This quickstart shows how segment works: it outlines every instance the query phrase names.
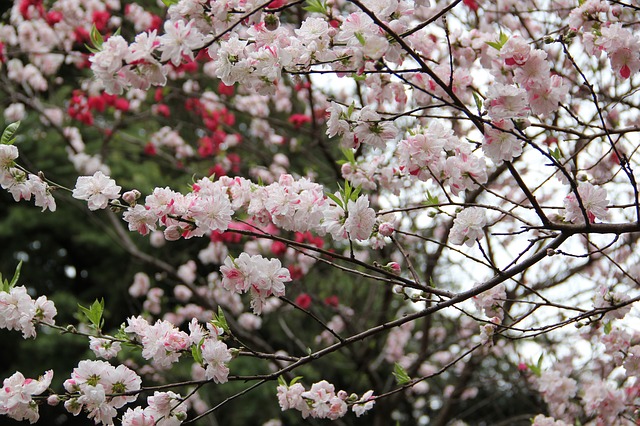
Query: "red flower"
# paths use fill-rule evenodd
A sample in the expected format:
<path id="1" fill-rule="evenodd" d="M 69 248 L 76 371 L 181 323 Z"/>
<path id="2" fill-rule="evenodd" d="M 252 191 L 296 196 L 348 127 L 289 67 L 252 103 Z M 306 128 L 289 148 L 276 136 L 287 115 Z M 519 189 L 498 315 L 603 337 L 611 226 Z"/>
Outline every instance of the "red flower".
<path id="1" fill-rule="evenodd" d="M 302 293 L 296 297 L 295 302 L 296 305 L 303 309 L 308 309 L 310 306 L 312 301 L 311 297 L 307 294 L 306 293 Z"/>
<path id="2" fill-rule="evenodd" d="M 339 303 L 339 299 L 338 296 L 334 295 L 327 297 L 324 301 L 325 305 L 329 306 L 338 307 Z"/>
<path id="3" fill-rule="evenodd" d="M 467 6 L 474 11 L 477 11 L 479 8 L 479 6 L 475 0 L 463 0 L 463 3 Z"/>
<path id="4" fill-rule="evenodd" d="M 295 128 L 299 128 L 303 126 L 303 125 L 311 122 L 311 117 L 307 115 L 301 114 L 294 114 L 289 117 L 288 121 L 292 124 L 293 124 Z"/>
<path id="5" fill-rule="evenodd" d="M 220 95 L 229 96 L 233 96 L 234 92 L 234 87 L 233 85 L 229 86 L 224 84 L 225 83 L 220 82 L 218 86 L 218 92 Z"/>

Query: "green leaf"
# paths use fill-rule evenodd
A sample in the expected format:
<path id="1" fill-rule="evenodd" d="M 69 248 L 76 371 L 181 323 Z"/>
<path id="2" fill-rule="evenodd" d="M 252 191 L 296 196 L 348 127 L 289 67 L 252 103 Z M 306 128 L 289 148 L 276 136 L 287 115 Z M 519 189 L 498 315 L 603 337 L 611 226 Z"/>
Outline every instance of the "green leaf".
<path id="1" fill-rule="evenodd" d="M 203 337 L 197 345 L 193 345 L 191 349 L 192 355 L 194 359 L 198 364 L 203 365 L 203 359 L 202 352 L 201 347 L 202 349 L 202 343 L 203 343 L 205 339 Z"/>
<path id="2" fill-rule="evenodd" d="M 424 205 L 429 206 L 436 206 L 439 204 L 439 200 L 438 197 L 433 195 L 427 190 L 427 198 L 423 203 Z"/>
<path id="3" fill-rule="evenodd" d="M 307 5 L 303 7 L 303 9 L 309 12 L 314 13 L 319 13 L 325 15 L 327 15 L 327 7 L 326 3 L 320 0 L 307 0 Z"/>
<path id="4" fill-rule="evenodd" d="M 6 144 L 8 145 L 13 144 L 14 140 L 15 142 L 14 136 L 18 129 L 20 125 L 20 121 L 18 121 L 8 125 L 3 132 L 0 142 L 2 144 Z"/>
<path id="5" fill-rule="evenodd" d="M 482 98 L 475 92 L 473 92 L 473 95 L 476 106 L 479 112 L 480 111 L 482 110 L 483 102 Z"/>
<path id="6" fill-rule="evenodd" d="M 20 261 L 15 270 L 14 275 L 10 283 L 9 284 L 9 290 L 15 286 L 20 276 L 20 273 L 22 265 L 22 261 Z"/>
<path id="7" fill-rule="evenodd" d="M 100 50 L 104 41 L 102 34 L 98 31 L 98 30 L 94 23 L 91 29 L 90 35 L 90 39 L 94 48 Z"/>
<path id="8" fill-rule="evenodd" d="M 355 201 L 357 200 L 359 195 L 360 195 L 361 189 L 361 185 L 358 185 L 352 192 L 350 196 L 350 200 Z"/>
<path id="9" fill-rule="evenodd" d="M 290 386 L 292 386 L 303 378 L 303 376 L 296 376 L 296 377 L 292 379 L 289 385 Z"/>
<path id="10" fill-rule="evenodd" d="M 605 323 L 604 328 L 604 332 L 606 335 L 610 334 L 610 333 L 612 329 L 612 323 L 609 321 Z"/>
<path id="11" fill-rule="evenodd" d="M 88 308 L 85 307 L 79 304 L 78 305 L 81 311 L 95 328 L 98 329 L 102 328 L 103 322 L 102 318 L 104 311 L 104 298 L 99 301 L 96 299 L 92 305 Z"/>
<path id="12" fill-rule="evenodd" d="M 355 104 L 353 101 L 352 103 L 348 108 L 347 112 L 347 116 L 349 119 L 355 110 Z"/>
<path id="13" fill-rule="evenodd" d="M 393 377 L 394 376 L 398 385 L 404 385 L 410 382 L 411 380 L 406 371 L 400 364 L 396 363 L 394 365 Z"/>
<path id="14" fill-rule="evenodd" d="M 508 41 L 509 37 L 501 31 L 498 40 L 494 42 L 484 42 L 488 45 L 496 49 L 497 50 L 501 50 L 501 49 L 504 45 Z"/>
<path id="15" fill-rule="evenodd" d="M 277 377 L 278 385 L 279 385 L 283 386 L 288 387 L 286 381 L 282 375 L 281 375 Z"/>
<path id="16" fill-rule="evenodd" d="M 549 149 L 549 153 L 555 160 L 560 161 L 562 157 L 562 155 L 558 147 L 557 146 L 554 150 Z"/>
<path id="17" fill-rule="evenodd" d="M 162 0 L 162 1 L 165 5 L 165 6 L 169 7 L 173 5 L 178 3 L 178 0 Z"/>
<path id="18" fill-rule="evenodd" d="M 359 42 L 360 44 L 364 46 L 366 43 L 366 41 L 363 35 L 359 32 L 355 32 L 354 35 Z"/>
<path id="19" fill-rule="evenodd" d="M 342 150 L 343 154 L 348 161 L 349 163 L 354 164 L 356 163 L 354 150 L 349 148 L 342 148 Z"/>
<path id="20" fill-rule="evenodd" d="M 345 207 L 343 204 L 342 200 L 341 200 L 334 194 L 330 193 L 326 193 L 326 196 L 336 203 L 338 206 L 344 209 Z"/>
<path id="21" fill-rule="evenodd" d="M 545 354 L 541 354 L 537 361 L 535 365 L 533 364 L 527 364 L 528 368 L 538 377 L 540 377 L 542 372 L 542 362 L 544 355 Z"/>
<path id="22" fill-rule="evenodd" d="M 221 307 L 219 305 L 217 314 L 214 313 L 214 317 L 211 321 L 211 323 L 215 326 L 223 329 L 225 333 L 229 334 L 230 330 L 223 311 Z"/>

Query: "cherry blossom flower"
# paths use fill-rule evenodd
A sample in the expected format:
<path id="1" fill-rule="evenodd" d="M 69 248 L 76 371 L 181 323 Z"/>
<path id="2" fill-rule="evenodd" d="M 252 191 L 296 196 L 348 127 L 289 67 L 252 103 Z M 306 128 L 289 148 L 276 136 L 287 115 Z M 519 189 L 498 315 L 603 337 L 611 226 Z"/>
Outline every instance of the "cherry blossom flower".
<path id="1" fill-rule="evenodd" d="M 523 118 L 527 117 L 529 113 L 529 109 L 526 98 L 526 92 L 524 89 L 510 85 L 504 85 L 499 83 L 495 83 L 488 90 L 486 103 L 489 114 L 493 120 L 499 120 L 511 118 Z"/>
<path id="2" fill-rule="evenodd" d="M 31 423 L 36 423 L 39 419 L 39 415 L 38 404 L 33 400 L 33 396 L 42 394 L 50 386 L 53 376 L 53 370 L 48 370 L 44 375 L 37 380 L 25 378 L 20 372 L 16 372 L 10 377 L 4 380 L 0 394 L 0 413 L 18 421 L 23 420 L 27 420 Z"/>
<path id="3" fill-rule="evenodd" d="M 100 171 L 96 171 L 93 176 L 82 176 L 78 177 L 72 196 L 77 199 L 88 201 L 88 206 L 91 211 L 106 208 L 111 200 L 116 199 L 120 196 L 121 187 L 116 184 L 115 180 L 111 179 Z"/>
<path id="4" fill-rule="evenodd" d="M 349 235 L 350 239 L 360 240 L 360 241 L 368 239 L 371 235 L 376 219 L 375 211 L 369 207 L 369 200 L 367 196 L 361 194 L 356 201 L 349 200 L 347 204 L 347 219 L 345 220 L 344 227 L 346 231 Z"/>
<path id="5" fill-rule="evenodd" d="M 116 356 L 121 349 L 121 343 L 117 341 L 89 336 L 89 346 L 92 351 L 98 356 L 105 359 L 110 359 Z"/>
<path id="6" fill-rule="evenodd" d="M 369 390 L 362 395 L 362 397 L 353 403 L 352 408 L 353 412 L 359 417 L 371 409 L 372 409 L 375 403 L 375 399 L 373 397 L 373 391 Z"/>
<path id="7" fill-rule="evenodd" d="M 494 123 L 497 127 L 486 127 L 483 140 L 482 149 L 486 156 L 492 160 L 496 164 L 500 164 L 504 161 L 510 161 L 519 156 L 522 152 L 522 143 L 512 132 L 514 127 L 511 121 L 501 120 L 500 122 Z"/>
<path id="8" fill-rule="evenodd" d="M 481 240 L 484 236 L 483 228 L 486 224 L 486 217 L 484 211 L 477 207 L 470 207 L 461 211 L 454 220 L 452 228 L 450 232 L 450 242 L 453 244 L 460 245 L 465 244 L 470 247 L 474 245 L 476 240 Z"/>
<path id="9" fill-rule="evenodd" d="M 17 330 L 22 331 L 24 338 L 32 337 L 36 337 L 35 322 L 40 322 L 48 324 L 55 324 L 53 318 L 57 313 L 54 304 L 43 296 L 34 301 L 27 292 L 26 286 L 15 286 L 8 292 L 0 291 L 0 328 L 5 328 L 9 330 Z"/>
<path id="10" fill-rule="evenodd" d="M 575 223 L 584 223 L 584 215 L 586 214 L 590 223 L 594 223 L 596 218 L 601 219 L 606 219 L 607 215 L 607 207 L 609 203 L 606 190 L 601 187 L 596 187 L 588 182 L 583 182 L 578 185 L 578 190 L 584 209 L 584 214 L 574 193 L 567 195 L 564 200 L 564 206 L 566 211 L 564 220 Z"/>
<path id="11" fill-rule="evenodd" d="M 160 45 L 159 50 L 163 52 L 160 59 L 163 63 L 169 59 L 174 66 L 178 66 L 182 61 L 184 56 L 188 57 L 190 60 L 194 60 L 193 50 L 203 47 L 205 40 L 204 35 L 194 26 L 194 22 L 190 21 L 186 23 L 182 20 L 173 21 L 169 20 L 164 23 L 165 34 L 159 37 Z"/>
<path id="12" fill-rule="evenodd" d="M 201 346 L 201 352 L 206 368 L 205 378 L 209 379 L 213 379 L 215 383 L 226 383 L 229 372 L 227 364 L 232 358 L 230 351 L 225 343 L 215 338 L 206 338 Z"/>

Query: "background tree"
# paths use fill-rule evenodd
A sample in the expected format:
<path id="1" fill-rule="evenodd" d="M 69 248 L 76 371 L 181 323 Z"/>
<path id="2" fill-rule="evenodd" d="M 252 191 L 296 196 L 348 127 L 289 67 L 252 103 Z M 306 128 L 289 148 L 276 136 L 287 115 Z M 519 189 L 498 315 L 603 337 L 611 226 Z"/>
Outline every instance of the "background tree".
<path id="1" fill-rule="evenodd" d="M 0 29 L 0 75 L 5 127 L 0 153 L 2 262 L 5 281 L 0 298 L 5 393 L 0 395 L 0 413 L 19 420 L 55 419 L 58 424 L 112 423 L 133 424 L 320 424 L 333 419 L 341 424 L 635 424 L 637 415 L 640 346 L 633 303 L 639 299 L 636 236 L 640 228 L 640 205 L 636 180 L 640 41 L 635 35 L 638 7 L 618 1 L 322 1 L 221 2 L 217 1 L 19 0 L 4 12 Z M 8 279 L 19 260 L 23 262 L 18 281 Z"/>

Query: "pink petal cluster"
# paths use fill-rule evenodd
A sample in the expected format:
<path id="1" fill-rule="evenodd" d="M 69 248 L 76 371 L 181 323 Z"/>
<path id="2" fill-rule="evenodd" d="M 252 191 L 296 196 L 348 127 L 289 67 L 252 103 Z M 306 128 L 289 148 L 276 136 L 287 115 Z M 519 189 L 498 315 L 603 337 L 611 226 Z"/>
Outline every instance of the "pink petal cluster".
<path id="1" fill-rule="evenodd" d="M 479 184 L 485 183 L 488 178 L 485 160 L 475 155 L 471 144 L 460 140 L 454 135 L 452 130 L 443 126 L 440 121 L 432 121 L 428 125 L 399 143 L 396 153 L 399 158 L 399 164 L 403 172 L 424 181 L 433 180 L 449 186 L 455 196 L 463 191 L 477 188 Z"/>
<path id="2" fill-rule="evenodd" d="M 324 418 L 335 420 L 344 416 L 348 410 L 348 401 L 352 406 L 352 411 L 359 417 L 374 406 L 375 402 L 373 396 L 373 391 L 368 391 L 360 398 L 354 394 L 350 396 L 344 391 L 340 391 L 336 393 L 334 385 L 324 380 L 313 384 L 310 389 L 306 391 L 302 384 L 296 383 L 289 386 L 282 384 L 277 387 L 277 394 L 280 407 L 282 411 L 293 409 L 300 411 L 303 418 L 311 417 L 320 419 Z"/>
<path id="3" fill-rule="evenodd" d="M 148 406 L 144 408 L 138 406 L 134 409 L 128 408 L 122 418 L 121 426 L 179 426 L 187 417 L 187 408 L 182 396 L 173 392 L 158 392 L 156 391 L 153 396 L 149 396 L 147 399 Z"/>
<path id="4" fill-rule="evenodd" d="M 55 200 L 51 194 L 51 189 L 47 182 L 39 176 L 25 172 L 21 169 L 15 166 L 15 161 L 19 155 L 17 147 L 13 145 L 0 144 L 0 187 L 11 193 L 15 201 L 19 201 L 23 199 L 29 201 L 33 195 L 36 206 L 41 207 L 43 211 L 48 209 L 52 212 L 56 210 L 56 205 Z"/>
<path id="5" fill-rule="evenodd" d="M 460 245 L 465 244 L 470 247 L 474 245 L 476 241 L 483 239 L 484 235 L 483 228 L 486 224 L 486 218 L 483 209 L 476 207 L 471 207 L 463 210 L 459 213 L 454 220 L 452 230 L 451 228 L 449 241 L 453 244 Z"/>
<path id="6" fill-rule="evenodd" d="M 596 219 L 606 219 L 607 215 L 607 208 L 609 201 L 607 198 L 607 192 L 604 188 L 595 186 L 588 182 L 583 182 L 578 185 L 578 192 L 584 208 L 584 214 L 576 197 L 573 192 L 566 196 L 564 200 L 565 214 L 565 220 L 569 222 L 578 223 L 584 223 L 585 213 L 590 223 L 594 223 Z"/>
<path id="7" fill-rule="evenodd" d="M 0 389 L 0 413 L 18 421 L 23 420 L 27 420 L 31 423 L 36 423 L 39 419 L 39 415 L 38 404 L 33 400 L 32 396 L 41 394 L 50 386 L 53 376 L 53 370 L 48 370 L 44 375 L 37 380 L 26 378 L 19 371 L 3 381 L 2 389 Z"/>
<path id="8" fill-rule="evenodd" d="M 28 293 L 26 287 L 22 286 L 17 286 L 10 289 L 9 292 L 4 291 L 0 291 L 0 328 L 5 328 L 9 330 L 18 330 L 22 332 L 24 338 L 32 337 L 36 338 L 36 332 L 35 325 L 40 322 L 50 324 L 56 323 L 53 319 L 57 312 L 53 302 L 48 300 L 45 296 L 41 296 L 37 299 L 33 300 Z"/>
<path id="9" fill-rule="evenodd" d="M 134 371 L 123 365 L 115 367 L 104 361 L 96 361 L 84 360 L 79 363 L 77 368 L 72 371 L 71 378 L 64 382 L 65 390 L 74 396 L 66 400 L 64 406 L 71 413 L 76 415 L 85 410 L 88 418 L 93 419 L 96 424 L 112 425 L 114 418 L 117 414 L 117 409 L 136 400 L 138 395 L 124 395 L 125 393 L 140 390 L 141 379 Z"/>
<path id="10" fill-rule="evenodd" d="M 137 340 L 143 345 L 142 356 L 144 359 L 151 360 L 156 367 L 161 368 L 169 368 L 171 364 L 177 362 L 183 352 L 191 346 L 189 335 L 178 329 L 170 322 L 161 320 L 157 320 L 155 324 L 151 325 L 143 318 L 139 316 L 127 319 L 128 325 L 123 331 L 134 334 Z"/>
<path id="11" fill-rule="evenodd" d="M 264 258 L 260 255 L 255 255 L 251 256 L 246 253 L 241 253 L 239 257 L 235 259 L 227 257 L 223 265 L 219 269 L 223 277 L 222 282 L 222 286 L 227 290 L 240 294 L 249 291 L 251 295 L 251 306 L 255 314 L 260 314 L 266 301 L 266 297 L 273 296 L 285 296 L 285 288 L 284 283 L 291 281 L 291 277 L 288 269 L 282 267 L 280 260 L 276 259 L 268 259 Z"/>
<path id="12" fill-rule="evenodd" d="M 105 209 L 112 200 L 119 198 L 121 187 L 117 185 L 114 180 L 104 175 L 102 171 L 96 171 L 93 176 L 79 176 L 72 194 L 73 197 L 80 200 L 86 200 L 88 203 L 88 208 L 93 211 L 100 209 Z"/>

